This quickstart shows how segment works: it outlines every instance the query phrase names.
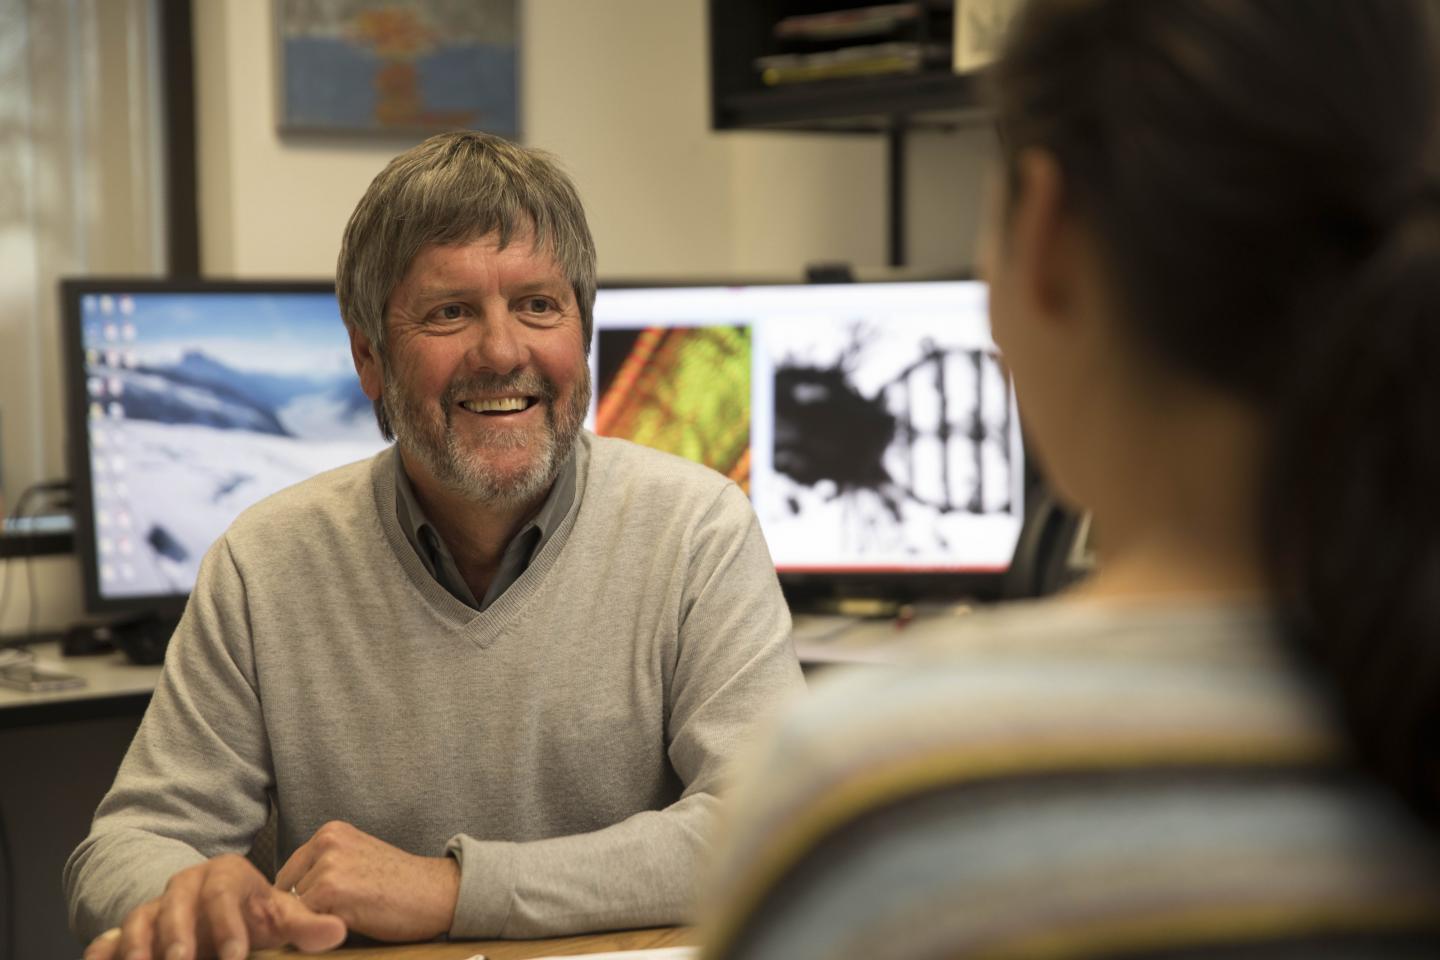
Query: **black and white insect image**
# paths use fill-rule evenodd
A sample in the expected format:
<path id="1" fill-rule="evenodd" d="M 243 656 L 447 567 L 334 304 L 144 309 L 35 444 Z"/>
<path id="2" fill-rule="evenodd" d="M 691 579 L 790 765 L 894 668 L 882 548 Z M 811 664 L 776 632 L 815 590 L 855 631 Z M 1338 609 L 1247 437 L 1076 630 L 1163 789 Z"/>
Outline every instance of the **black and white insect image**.
<path id="1" fill-rule="evenodd" d="M 773 373 L 771 474 L 756 486 L 756 505 L 768 535 L 784 542 L 789 552 L 804 543 L 800 565 L 875 567 L 922 564 L 947 569 L 995 565 L 995 542 L 1009 542 L 1020 509 L 1019 436 L 1010 385 L 983 326 L 941 317 L 897 317 L 885 320 L 773 323 L 765 327 L 766 351 Z"/>

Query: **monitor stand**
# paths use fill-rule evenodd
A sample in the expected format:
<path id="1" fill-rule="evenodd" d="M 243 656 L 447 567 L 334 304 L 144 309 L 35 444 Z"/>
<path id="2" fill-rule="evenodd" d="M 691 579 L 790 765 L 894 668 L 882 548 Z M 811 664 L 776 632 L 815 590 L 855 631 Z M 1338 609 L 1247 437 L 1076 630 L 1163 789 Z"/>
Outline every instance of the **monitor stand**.
<path id="1" fill-rule="evenodd" d="M 130 662 L 139 665 L 155 665 L 163 662 L 170 637 L 178 622 L 178 616 L 150 612 L 146 612 L 109 622 L 82 622 L 71 627 L 62 639 L 62 653 L 67 656 L 80 656 L 103 652 L 111 648 L 120 650 Z"/>

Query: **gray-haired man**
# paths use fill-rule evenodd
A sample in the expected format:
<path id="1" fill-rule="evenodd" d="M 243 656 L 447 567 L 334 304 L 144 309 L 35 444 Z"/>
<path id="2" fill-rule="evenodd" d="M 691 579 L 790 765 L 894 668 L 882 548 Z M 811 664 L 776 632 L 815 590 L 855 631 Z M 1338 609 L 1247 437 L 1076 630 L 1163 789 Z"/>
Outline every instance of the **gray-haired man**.
<path id="1" fill-rule="evenodd" d="M 546 155 L 479 133 L 437 136 L 394 160 L 374 181 L 348 223 L 338 267 L 338 293 L 362 384 L 395 448 L 284 491 L 244 513 L 208 554 L 149 711 L 93 827 L 65 868 L 74 928 L 92 941 L 86 959 L 241 957 L 251 947 L 287 944 L 325 950 L 353 932 L 384 940 L 539 935 L 686 921 L 724 767 L 754 720 L 802 686 L 772 565 L 744 495 L 720 476 L 675 458 L 583 432 L 596 256 L 573 186 Z M 280 868 L 273 884 L 244 858 L 274 805 Z"/>

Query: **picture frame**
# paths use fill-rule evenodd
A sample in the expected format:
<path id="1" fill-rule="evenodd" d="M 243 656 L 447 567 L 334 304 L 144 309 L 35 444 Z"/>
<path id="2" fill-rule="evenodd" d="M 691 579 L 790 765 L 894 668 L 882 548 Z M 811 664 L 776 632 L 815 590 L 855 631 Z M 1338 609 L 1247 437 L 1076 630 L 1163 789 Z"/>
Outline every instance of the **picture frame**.
<path id="1" fill-rule="evenodd" d="M 519 139 L 518 0 L 274 0 L 278 78 L 278 129 L 283 134 L 303 134 L 410 137 L 455 129 L 478 129 L 512 139 Z"/>

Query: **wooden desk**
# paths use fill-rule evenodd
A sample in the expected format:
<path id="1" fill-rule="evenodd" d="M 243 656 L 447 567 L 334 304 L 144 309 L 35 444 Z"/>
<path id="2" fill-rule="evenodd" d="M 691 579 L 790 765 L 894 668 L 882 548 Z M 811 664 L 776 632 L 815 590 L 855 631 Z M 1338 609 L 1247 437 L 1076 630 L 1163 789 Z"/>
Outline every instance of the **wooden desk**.
<path id="1" fill-rule="evenodd" d="M 481 953 L 490 960 L 529 960 L 533 958 L 684 945 L 694 943 L 694 931 L 689 928 L 668 927 L 605 933 L 541 940 L 470 941 L 343 949 L 318 956 L 352 960 L 463 960 Z M 301 954 L 288 950 L 265 950 L 251 954 L 251 960 L 294 960 Z"/>

